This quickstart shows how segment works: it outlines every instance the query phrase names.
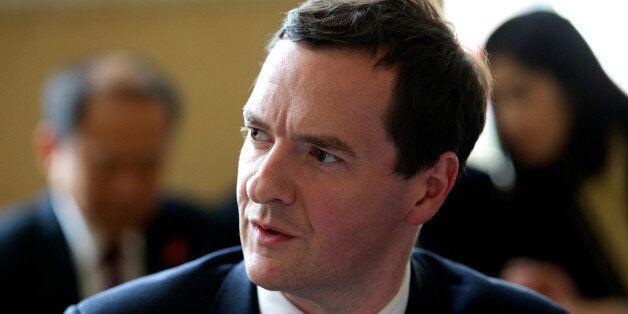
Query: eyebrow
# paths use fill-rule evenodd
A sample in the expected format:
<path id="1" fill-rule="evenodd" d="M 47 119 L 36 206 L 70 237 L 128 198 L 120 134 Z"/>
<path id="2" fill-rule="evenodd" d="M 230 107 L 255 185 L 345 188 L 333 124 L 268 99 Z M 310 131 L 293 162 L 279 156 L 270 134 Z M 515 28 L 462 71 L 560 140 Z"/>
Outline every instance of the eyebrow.
<path id="1" fill-rule="evenodd" d="M 247 122 L 253 125 L 267 130 L 270 129 L 270 126 L 264 122 L 258 117 L 253 113 L 245 108 L 243 112 L 244 118 Z"/>
<path id="2" fill-rule="evenodd" d="M 308 143 L 321 148 L 341 152 L 346 154 L 353 158 L 356 158 L 356 154 L 350 147 L 350 146 L 340 139 L 334 136 L 320 136 L 303 134 L 299 134 L 294 137 L 297 141 Z M 250 111 L 245 108 L 243 114 L 246 121 L 251 124 L 267 130 L 270 129 L 269 125 L 261 120 L 260 118 Z"/>
<path id="3" fill-rule="evenodd" d="M 355 152 L 345 142 L 334 136 L 318 136 L 301 134 L 294 137 L 299 141 L 313 144 L 315 146 L 325 149 L 329 149 L 333 151 L 338 151 L 346 154 L 353 158 L 357 158 Z"/>

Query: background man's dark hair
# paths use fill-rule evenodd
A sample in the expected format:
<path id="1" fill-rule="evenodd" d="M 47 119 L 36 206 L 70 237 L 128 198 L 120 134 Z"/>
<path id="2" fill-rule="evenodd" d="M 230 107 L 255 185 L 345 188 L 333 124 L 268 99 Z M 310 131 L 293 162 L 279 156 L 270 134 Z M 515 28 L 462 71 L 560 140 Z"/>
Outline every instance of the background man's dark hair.
<path id="1" fill-rule="evenodd" d="M 73 135 L 79 126 L 86 107 L 95 98 L 119 99 L 143 101 L 156 101 L 165 107 L 171 124 L 180 115 L 180 104 L 177 94 L 168 80 L 156 67 L 144 58 L 129 52 L 117 51 L 102 54 L 84 59 L 64 67 L 52 75 L 46 83 L 43 95 L 43 117 L 59 138 L 65 139 Z"/>
<path id="2" fill-rule="evenodd" d="M 477 60 L 463 51 L 449 26 L 442 18 L 439 9 L 427 0 L 353 0 L 349 1 L 329 0 L 312 0 L 288 12 L 284 22 L 269 45 L 269 51 L 278 40 L 285 39 L 304 44 L 313 49 L 338 48 L 358 49 L 368 51 L 375 60 L 375 66 L 387 66 L 398 70 L 393 103 L 383 117 L 384 126 L 396 145 L 397 157 L 395 172 L 408 178 L 432 166 L 443 152 L 452 151 L 457 155 L 462 168 L 484 126 L 486 106 L 490 90 L 490 77 L 486 64 L 481 60 Z"/>

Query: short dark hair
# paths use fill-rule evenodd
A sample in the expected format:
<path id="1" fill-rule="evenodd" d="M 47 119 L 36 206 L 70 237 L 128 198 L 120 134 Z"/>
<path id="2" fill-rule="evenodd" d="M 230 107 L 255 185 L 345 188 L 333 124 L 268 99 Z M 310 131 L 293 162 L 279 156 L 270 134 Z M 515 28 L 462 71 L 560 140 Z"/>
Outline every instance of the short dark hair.
<path id="1" fill-rule="evenodd" d="M 340 48 L 357 49 L 369 52 L 374 59 L 382 49 L 384 55 L 375 62 L 375 67 L 382 65 L 398 69 L 393 102 L 383 117 L 384 125 L 396 146 L 397 154 L 395 172 L 408 178 L 432 166 L 444 151 L 454 151 L 463 167 L 484 126 L 486 107 L 490 91 L 490 75 L 484 59 L 474 58 L 463 50 L 449 25 L 444 21 L 438 8 L 427 0 L 348 0 L 311 0 L 288 12 L 283 23 L 267 47 L 269 51 L 278 40 L 284 39 L 303 44 L 312 49 Z"/>
<path id="2" fill-rule="evenodd" d="M 178 95 L 167 78 L 160 72 L 156 66 L 140 55 L 126 51 L 112 51 L 79 60 L 64 67 L 53 73 L 45 85 L 43 95 L 43 118 L 51 126 L 58 137 L 64 139 L 73 136 L 80 124 L 86 107 L 94 97 L 105 97 L 117 99 L 131 99 L 140 101 L 157 100 L 167 111 L 169 124 L 176 120 L 181 110 Z M 123 73 L 108 75 L 103 73 L 111 70 L 111 67 L 119 67 Z"/>

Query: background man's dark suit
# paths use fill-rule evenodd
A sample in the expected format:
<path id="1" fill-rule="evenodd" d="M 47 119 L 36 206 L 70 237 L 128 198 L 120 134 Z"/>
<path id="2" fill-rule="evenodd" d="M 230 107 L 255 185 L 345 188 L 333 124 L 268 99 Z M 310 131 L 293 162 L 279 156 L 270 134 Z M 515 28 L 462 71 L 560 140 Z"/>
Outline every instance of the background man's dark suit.
<path id="1" fill-rule="evenodd" d="M 14 212 L 0 217 L 0 289 L 1 311 L 5 313 L 60 313 L 68 306 L 79 301 L 77 278 L 69 249 L 58 221 L 52 210 L 48 195 L 44 195 L 34 201 L 8 210 Z M 212 251 L 239 243 L 237 221 L 227 221 L 219 215 L 202 211 L 195 205 L 172 199 L 165 199 L 161 204 L 161 208 L 144 230 L 146 271 L 151 273 L 171 267 L 201 256 Z"/>
<path id="2" fill-rule="evenodd" d="M 247 277 L 240 248 L 234 247 L 204 257 L 176 268 L 137 280 L 107 291 L 70 308 L 68 313 L 242 313 L 259 313 L 256 287 Z M 412 268 L 409 299 L 406 313 L 563 313 L 560 309 L 529 291 L 518 288 L 499 280 L 486 277 L 470 269 L 420 249 L 415 249 L 411 262 Z"/>

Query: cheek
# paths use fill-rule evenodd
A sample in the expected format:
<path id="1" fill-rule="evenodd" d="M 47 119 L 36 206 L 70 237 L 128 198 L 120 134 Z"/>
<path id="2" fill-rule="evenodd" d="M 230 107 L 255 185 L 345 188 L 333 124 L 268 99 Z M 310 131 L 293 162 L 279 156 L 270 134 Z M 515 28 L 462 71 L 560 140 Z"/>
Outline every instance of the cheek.
<path id="1" fill-rule="evenodd" d="M 236 187 L 236 196 L 237 200 L 239 217 L 241 226 L 244 224 L 244 211 L 247 205 L 250 201 L 247 189 L 247 184 L 251 178 L 255 174 L 256 166 L 256 160 L 252 150 L 246 143 L 243 146 L 239 157 L 237 178 Z"/>
<path id="2" fill-rule="evenodd" d="M 528 106 L 523 104 L 511 105 L 502 105 L 495 110 L 495 115 L 497 126 L 502 136 L 514 145 L 520 144 L 517 142 L 531 136 L 530 131 L 536 129 L 531 125 L 536 122 L 534 118 L 534 113 Z"/>
<path id="3" fill-rule="evenodd" d="M 360 251 L 355 249 L 361 246 L 356 244 L 364 244 L 365 228 L 365 224 L 364 217 L 360 215 L 359 210 L 362 206 L 355 199 L 351 200 L 347 199 L 346 195 L 341 195 L 335 191 L 328 191 L 324 196 L 315 201 L 305 204 L 307 219 L 312 232 L 312 237 L 309 243 L 309 250 L 315 255 L 314 260 L 320 260 L 316 263 L 327 264 L 336 264 L 340 265 L 351 264 L 346 261 L 353 260 L 356 256 L 360 256 Z M 324 263 L 319 261 L 324 260 Z"/>
<path id="4" fill-rule="evenodd" d="M 246 192 L 246 185 L 253 172 L 252 168 L 252 159 L 250 155 L 249 148 L 247 148 L 247 145 L 243 145 L 239 158 L 238 166 L 237 181 L 236 186 L 237 200 L 239 204 L 249 199 Z"/>
<path id="5" fill-rule="evenodd" d="M 525 121 L 531 124 L 530 131 L 534 131 L 540 141 L 549 142 L 553 144 L 557 144 L 565 133 L 566 127 L 570 118 L 570 114 L 564 97 L 558 88 L 551 84 L 547 83 L 548 87 L 536 90 L 532 97 L 532 102 L 528 105 L 529 109 Z"/>
<path id="6" fill-rule="evenodd" d="M 544 104 L 538 102 L 538 99 L 531 99 L 528 95 L 525 99 L 521 99 L 516 102 L 508 103 L 503 103 L 495 108 L 495 116 L 498 128 L 501 134 L 508 140 L 513 141 L 512 144 L 515 145 L 519 144 L 518 141 L 522 141 L 534 137 L 538 134 L 543 134 L 543 129 L 547 128 L 545 114 L 543 108 Z"/>
<path id="7" fill-rule="evenodd" d="M 562 109 L 562 104 L 545 101 L 538 98 L 535 102 L 526 104 L 520 108 L 504 110 L 498 114 L 497 120 L 499 131 L 514 155 L 522 161 L 529 164 L 529 166 L 539 166 L 553 161 L 562 151 L 567 140 L 570 128 L 570 118 L 569 113 Z"/>
<path id="8" fill-rule="evenodd" d="M 312 195 L 318 195 L 318 197 L 313 197 L 303 200 L 306 216 L 315 233 L 324 234 L 329 234 L 333 233 L 337 234 L 351 225 L 352 221 L 351 218 L 355 213 L 352 207 L 359 205 L 354 202 L 350 202 L 346 196 L 336 190 L 325 190 L 321 189 L 318 193 L 306 193 Z M 333 230 L 338 229 L 339 231 Z"/>
<path id="9" fill-rule="evenodd" d="M 97 174 L 89 167 L 77 164 L 71 177 L 72 185 L 72 189 L 77 199 L 82 198 L 86 201 L 92 202 L 99 195 L 107 195 L 107 185 L 103 177 Z"/>
<path id="10" fill-rule="evenodd" d="M 84 174 L 79 176 L 83 191 L 91 199 L 104 199 L 101 201 L 105 201 L 110 198 L 114 197 L 113 192 L 111 175 L 108 175 L 96 170 L 85 167 Z"/>
<path id="11" fill-rule="evenodd" d="M 554 105 L 540 115 L 539 113 L 539 121 L 537 124 L 536 122 L 540 154 L 542 154 L 548 158 L 553 158 L 561 152 L 565 145 L 568 137 L 570 120 L 568 114 L 559 108 L 557 104 Z"/>
<path id="12" fill-rule="evenodd" d="M 320 189 L 310 195 L 316 195 L 320 197 L 311 197 L 308 203 L 304 203 L 309 222 L 317 237 L 326 239 L 332 246 L 341 247 L 354 247 L 356 243 L 362 243 L 372 241 L 376 241 L 399 220 L 399 215 L 395 215 L 400 205 L 395 202 L 393 195 L 381 189 L 380 184 L 372 186 L 364 185 L 351 185 L 333 184 L 327 189 Z M 350 182 L 359 182 L 359 180 L 353 180 Z"/>

